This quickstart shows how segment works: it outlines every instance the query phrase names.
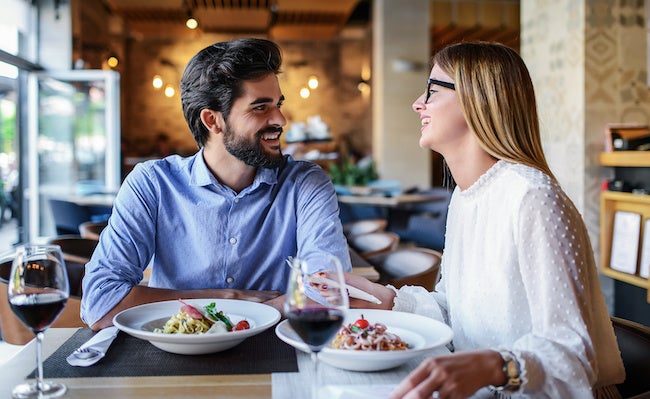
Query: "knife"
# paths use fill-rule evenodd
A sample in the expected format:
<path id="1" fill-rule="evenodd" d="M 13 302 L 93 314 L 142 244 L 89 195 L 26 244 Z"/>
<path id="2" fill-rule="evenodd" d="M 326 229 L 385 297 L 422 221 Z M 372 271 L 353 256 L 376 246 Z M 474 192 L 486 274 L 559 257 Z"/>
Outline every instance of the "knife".
<path id="1" fill-rule="evenodd" d="M 105 356 L 106 352 L 117 335 L 119 331 L 115 325 L 104 329 L 100 331 L 68 356 L 66 359 L 69 364 L 73 366 L 87 367 L 96 363 Z"/>
<path id="2" fill-rule="evenodd" d="M 377 304 L 383 303 L 375 296 L 353 286 L 346 285 L 347 290 L 350 297 L 364 300 Z M 312 276 L 310 278 L 312 282 L 319 284 L 325 284 L 329 285 L 333 287 L 340 287 L 339 283 L 331 279 L 325 277 L 319 276 Z"/>

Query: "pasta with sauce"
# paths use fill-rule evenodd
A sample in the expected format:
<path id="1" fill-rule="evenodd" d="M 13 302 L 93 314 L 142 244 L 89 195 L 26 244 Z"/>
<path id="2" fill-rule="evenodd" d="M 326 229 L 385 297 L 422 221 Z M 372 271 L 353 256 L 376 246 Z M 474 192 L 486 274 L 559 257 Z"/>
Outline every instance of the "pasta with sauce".
<path id="1" fill-rule="evenodd" d="M 387 331 L 387 327 L 381 323 L 376 323 L 373 325 L 369 325 L 365 328 L 359 328 L 356 323 L 343 326 L 330 345 L 331 348 L 338 349 L 369 351 L 389 351 L 404 350 L 408 349 L 408 344 L 397 335 Z"/>

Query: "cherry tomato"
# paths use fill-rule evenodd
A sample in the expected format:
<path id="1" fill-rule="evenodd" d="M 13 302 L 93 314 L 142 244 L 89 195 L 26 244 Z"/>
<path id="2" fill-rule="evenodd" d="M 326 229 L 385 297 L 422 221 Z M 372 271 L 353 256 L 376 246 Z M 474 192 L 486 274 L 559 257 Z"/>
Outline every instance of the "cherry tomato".
<path id="1" fill-rule="evenodd" d="M 365 329 L 369 327 L 369 323 L 366 319 L 362 318 L 355 321 L 354 326 L 359 327 L 357 328 Z"/>
<path id="2" fill-rule="evenodd" d="M 248 321 L 244 320 L 240 321 L 240 323 L 239 321 L 233 329 L 234 331 L 238 331 L 243 330 L 250 329 L 250 325 Z"/>

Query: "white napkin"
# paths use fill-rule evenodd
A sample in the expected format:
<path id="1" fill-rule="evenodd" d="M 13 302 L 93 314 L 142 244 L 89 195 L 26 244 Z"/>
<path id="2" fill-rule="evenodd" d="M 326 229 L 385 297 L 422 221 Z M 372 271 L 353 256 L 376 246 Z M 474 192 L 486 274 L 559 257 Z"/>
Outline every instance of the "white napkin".
<path id="1" fill-rule="evenodd" d="M 94 364 L 105 356 L 105 354 L 111 344 L 117 335 L 119 331 L 116 327 L 112 326 L 101 330 L 66 358 L 67 361 L 70 365 L 75 366 L 86 367 Z M 75 355 L 75 354 L 79 349 L 92 348 L 100 353 L 95 356 L 87 359 L 81 358 Z"/>
<path id="2" fill-rule="evenodd" d="M 378 399 L 387 399 L 392 391 L 397 385 L 395 384 L 379 384 L 367 385 L 329 385 L 322 387 L 319 391 L 319 399 L 365 399 L 369 398 Z"/>

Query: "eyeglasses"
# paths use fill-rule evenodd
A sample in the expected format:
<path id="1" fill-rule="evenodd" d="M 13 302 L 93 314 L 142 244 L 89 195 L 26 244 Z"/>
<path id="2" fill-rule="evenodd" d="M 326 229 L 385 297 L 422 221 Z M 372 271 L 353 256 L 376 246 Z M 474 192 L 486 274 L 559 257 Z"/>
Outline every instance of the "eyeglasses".
<path id="1" fill-rule="evenodd" d="M 433 84 L 447 88 L 453 90 L 455 90 L 455 85 L 454 83 L 446 82 L 434 79 L 428 79 L 427 88 L 425 94 L 425 99 L 424 104 L 428 103 L 429 100 L 431 95 L 431 85 Z"/>

